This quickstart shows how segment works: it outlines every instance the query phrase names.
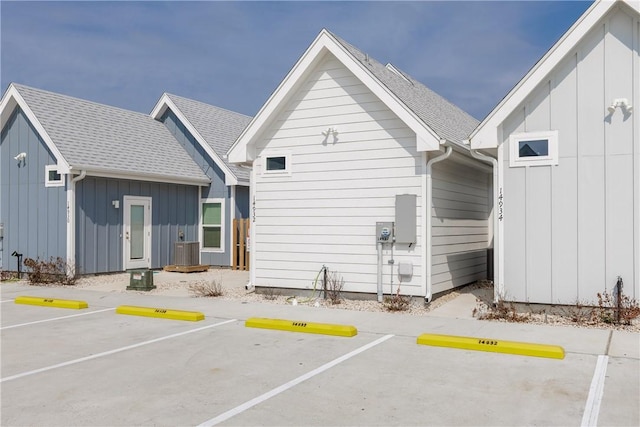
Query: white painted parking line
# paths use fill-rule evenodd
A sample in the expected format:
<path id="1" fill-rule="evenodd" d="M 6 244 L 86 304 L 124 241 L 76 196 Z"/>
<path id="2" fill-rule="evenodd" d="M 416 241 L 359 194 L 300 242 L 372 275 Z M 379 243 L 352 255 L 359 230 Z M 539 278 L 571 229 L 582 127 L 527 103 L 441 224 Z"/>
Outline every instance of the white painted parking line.
<path id="1" fill-rule="evenodd" d="M 76 359 L 69 361 L 46 367 L 14 375 L 0 379 L 0 383 L 9 381 L 59 368 L 98 358 L 110 355 L 143 346 L 189 334 L 235 322 L 237 319 L 232 319 L 226 321 L 174 334 L 123 347 L 89 356 Z"/>
<path id="2" fill-rule="evenodd" d="M 14 300 L 12 299 L 10 300 L 4 300 L 0 301 L 0 303 L 2 303 L 13 302 Z"/>
<path id="3" fill-rule="evenodd" d="M 599 355 L 590 387 L 587 401 L 581 424 L 582 427 L 596 427 L 599 413 L 600 406 L 604 390 L 604 385 L 607 367 L 608 365 L 608 356 L 604 355 Z"/>
<path id="4" fill-rule="evenodd" d="M 98 310 L 71 315 L 58 317 L 54 318 L 41 320 L 25 323 L 1 327 L 0 330 L 2 330 L 20 327 L 26 326 L 58 320 L 70 318 L 98 313 L 115 310 L 115 308 L 108 308 L 106 309 Z"/>
<path id="5" fill-rule="evenodd" d="M 199 427 L 204 427 L 213 426 L 225 421 L 285 391 L 355 356 L 393 337 L 395 335 L 386 335 L 378 339 L 353 351 L 335 359 L 311 371 L 265 393 L 211 419 L 200 424 Z"/>

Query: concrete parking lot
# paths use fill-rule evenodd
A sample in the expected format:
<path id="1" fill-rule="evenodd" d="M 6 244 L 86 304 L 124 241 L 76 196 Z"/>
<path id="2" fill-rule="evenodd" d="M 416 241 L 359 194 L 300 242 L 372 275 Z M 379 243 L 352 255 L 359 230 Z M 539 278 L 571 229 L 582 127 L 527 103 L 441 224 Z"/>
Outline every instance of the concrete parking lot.
<path id="1" fill-rule="evenodd" d="M 40 288 L 17 284 L 1 284 L 1 425 L 6 426 L 86 426 L 297 425 L 640 425 L 640 334 L 619 331 L 491 322 L 445 317 L 363 312 L 185 297 L 99 292 L 70 288 Z M 450 334 L 559 345 L 565 348 L 566 358 L 559 360 L 423 346 L 415 344 L 421 333 Z M 358 328 L 358 336 L 347 338 L 248 328 L 243 325 L 248 317 L 263 317 L 354 325 Z M 190 322 L 115 314 L 115 308 L 123 304 L 204 312 L 205 321 Z M 13 299 L 20 295 L 87 300 L 89 309 L 75 310 L 14 304 Z"/>

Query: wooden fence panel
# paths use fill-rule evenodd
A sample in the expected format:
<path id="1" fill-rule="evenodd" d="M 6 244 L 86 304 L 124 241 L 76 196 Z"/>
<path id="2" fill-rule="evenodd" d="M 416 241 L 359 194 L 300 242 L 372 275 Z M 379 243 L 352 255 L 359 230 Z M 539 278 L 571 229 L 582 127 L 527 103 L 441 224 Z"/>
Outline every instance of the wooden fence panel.
<path id="1" fill-rule="evenodd" d="M 249 239 L 250 219 L 234 219 L 233 222 L 232 269 L 239 270 L 249 270 L 249 259 L 250 261 L 248 242 Z"/>

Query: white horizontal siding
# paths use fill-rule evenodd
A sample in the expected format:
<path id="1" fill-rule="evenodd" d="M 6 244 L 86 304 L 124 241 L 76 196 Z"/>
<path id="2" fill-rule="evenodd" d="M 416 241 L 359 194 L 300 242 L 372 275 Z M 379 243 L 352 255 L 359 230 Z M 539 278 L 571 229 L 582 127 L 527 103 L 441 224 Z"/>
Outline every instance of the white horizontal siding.
<path id="1" fill-rule="evenodd" d="M 400 262 L 413 262 L 414 275 L 411 281 L 402 284 L 402 294 L 420 295 L 421 288 L 421 222 L 422 160 L 415 147 L 415 134 L 341 64 L 330 55 L 317 68 L 291 99 L 257 144 L 255 163 L 255 235 L 253 264 L 256 270 L 256 286 L 311 289 L 317 274 L 324 264 L 344 277 L 345 291 L 376 293 L 377 261 L 375 225 L 379 221 L 395 221 L 395 195 L 400 194 L 417 194 L 418 243 L 410 248 L 406 245 L 396 245 L 393 252 L 394 266 L 387 264 L 392 255 L 389 247 L 384 250 L 383 285 L 385 293 L 391 292 L 391 280 L 396 290 L 398 277 L 390 272 Z M 291 176 L 262 174 L 263 156 L 279 150 L 291 153 Z M 331 127 L 338 131 L 337 136 L 321 134 Z"/>
<path id="2" fill-rule="evenodd" d="M 486 253 L 488 245 L 489 179 L 488 174 L 452 161 L 446 161 L 434 164 L 433 171 L 432 219 L 432 292 L 437 293 L 487 277 L 487 260 Z"/>

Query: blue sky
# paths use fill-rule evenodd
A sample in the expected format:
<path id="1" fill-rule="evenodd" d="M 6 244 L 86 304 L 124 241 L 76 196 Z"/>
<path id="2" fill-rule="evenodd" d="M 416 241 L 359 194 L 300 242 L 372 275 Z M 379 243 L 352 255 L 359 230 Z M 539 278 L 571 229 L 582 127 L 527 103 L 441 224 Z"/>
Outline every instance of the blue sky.
<path id="1" fill-rule="evenodd" d="M 145 113 L 149 113 L 164 91 L 251 115 L 256 113 L 322 28 L 328 29 L 383 63 L 390 62 L 481 120 L 592 3 L 583 1 L 445 2 L 338 2 L 160 2 L 156 1 L 78 2 L 17 2 L 2 0 L 0 4 L 0 83 L 3 91 L 14 82 Z"/>

